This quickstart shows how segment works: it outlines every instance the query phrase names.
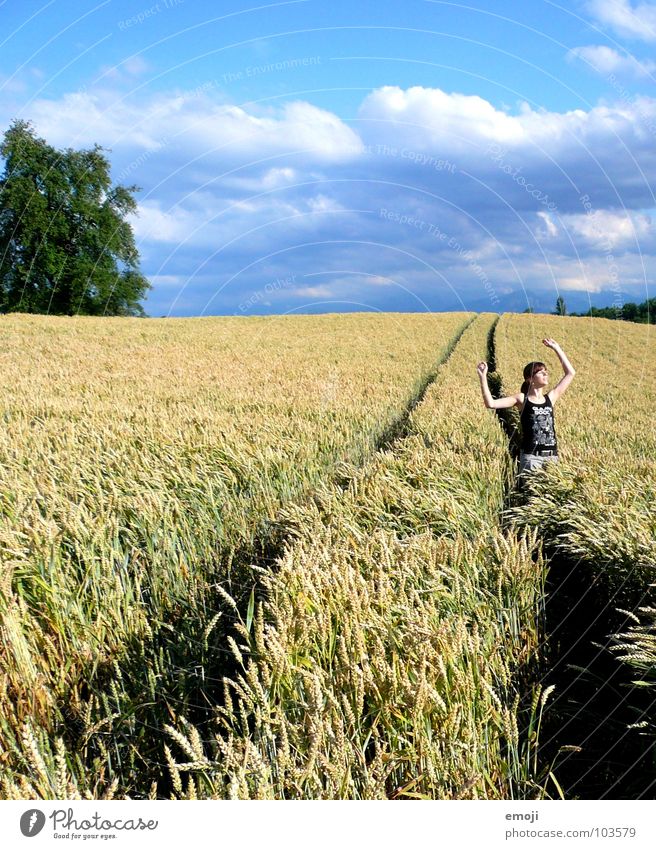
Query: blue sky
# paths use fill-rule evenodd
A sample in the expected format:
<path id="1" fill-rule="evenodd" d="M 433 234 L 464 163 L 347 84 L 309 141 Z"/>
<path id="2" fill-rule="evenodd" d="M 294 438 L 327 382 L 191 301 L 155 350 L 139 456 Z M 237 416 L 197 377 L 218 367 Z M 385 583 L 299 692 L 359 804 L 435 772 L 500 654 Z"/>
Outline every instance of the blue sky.
<path id="1" fill-rule="evenodd" d="M 15 117 L 31 120 L 38 134 L 59 147 L 88 147 L 97 142 L 109 150 L 114 181 L 139 186 L 139 214 L 133 220 L 144 272 L 154 285 L 144 305 L 150 315 L 250 314 L 358 310 L 522 309 L 529 304 L 549 309 L 561 294 L 571 309 L 651 298 L 656 246 L 653 187 L 656 181 L 656 4 L 618 0 L 575 0 L 569 8 L 541 0 L 465 4 L 408 0 L 402 3 L 304 0 L 257 5 L 186 0 L 0 3 L 0 125 L 3 131 Z"/>

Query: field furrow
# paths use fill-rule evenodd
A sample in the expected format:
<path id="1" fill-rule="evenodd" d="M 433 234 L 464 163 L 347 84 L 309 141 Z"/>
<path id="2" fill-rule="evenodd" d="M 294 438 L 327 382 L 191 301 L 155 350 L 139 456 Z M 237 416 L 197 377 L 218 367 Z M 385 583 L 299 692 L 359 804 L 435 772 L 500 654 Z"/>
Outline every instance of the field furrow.
<path id="1" fill-rule="evenodd" d="M 481 316 L 468 328 L 409 419 L 405 433 L 340 485 L 320 484 L 310 502 L 287 505 L 284 518 L 294 537 L 277 566 L 264 578 L 265 600 L 252 604 L 237 631 L 233 648 L 238 668 L 217 705 L 221 723 L 212 742 L 181 717 L 169 727 L 171 786 L 176 797 L 291 798 L 530 798 L 548 791 L 538 786 L 532 750 L 519 728 L 534 723 L 540 711 L 538 691 L 532 705 L 520 704 L 519 678 L 535 657 L 543 568 L 532 534 L 502 534 L 499 524 L 510 468 L 505 439 L 492 413 L 485 410 L 472 375 L 476 362 L 486 356 L 495 316 Z"/>

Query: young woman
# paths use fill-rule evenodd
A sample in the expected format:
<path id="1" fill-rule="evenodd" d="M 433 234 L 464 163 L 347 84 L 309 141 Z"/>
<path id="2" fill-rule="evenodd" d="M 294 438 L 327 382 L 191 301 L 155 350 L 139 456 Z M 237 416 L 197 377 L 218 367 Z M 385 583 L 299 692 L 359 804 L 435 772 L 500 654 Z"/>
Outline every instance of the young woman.
<path id="1" fill-rule="evenodd" d="M 519 462 L 519 475 L 540 467 L 547 461 L 558 461 L 557 444 L 554 422 L 553 405 L 566 390 L 574 377 L 575 371 L 561 347 L 553 339 L 547 338 L 542 340 L 545 346 L 552 349 L 558 357 L 564 370 L 564 375 L 554 388 L 545 394 L 544 391 L 549 382 L 547 366 L 541 362 L 529 362 L 523 370 L 524 382 L 519 392 L 499 399 L 492 398 L 487 381 L 488 366 L 484 361 L 477 365 L 485 407 L 492 409 L 501 409 L 516 406 L 521 408 L 522 439 Z"/>

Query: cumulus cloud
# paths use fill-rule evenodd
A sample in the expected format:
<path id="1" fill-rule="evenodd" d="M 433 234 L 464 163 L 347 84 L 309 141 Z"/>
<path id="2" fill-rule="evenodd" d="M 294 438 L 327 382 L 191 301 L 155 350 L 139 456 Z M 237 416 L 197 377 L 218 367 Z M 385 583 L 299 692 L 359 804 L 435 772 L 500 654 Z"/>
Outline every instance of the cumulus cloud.
<path id="1" fill-rule="evenodd" d="M 638 250 L 640 245 L 647 246 L 647 239 L 654 236 L 653 224 L 650 216 L 646 214 L 630 214 L 626 212 L 617 212 L 606 210 L 597 210 L 592 213 L 563 217 L 563 223 L 576 237 L 580 237 L 591 246 L 602 247 L 607 246 L 612 250 L 633 248 Z"/>
<path id="2" fill-rule="evenodd" d="M 224 178 L 224 185 L 236 189 L 255 193 L 277 188 L 291 184 L 300 178 L 297 170 L 290 167 L 274 167 L 266 168 L 261 174 L 250 176 L 228 176 Z"/>
<path id="3" fill-rule="evenodd" d="M 157 201 L 147 201 L 139 204 L 138 213 L 130 218 L 136 238 L 141 241 L 149 241 L 176 244 L 189 239 L 196 233 L 202 230 L 203 217 L 196 216 L 192 211 L 181 209 L 164 210 Z"/>
<path id="4" fill-rule="evenodd" d="M 73 92 L 56 101 L 41 99 L 32 104 L 29 116 L 51 143 L 84 145 L 97 142 L 112 148 L 116 146 L 160 147 L 164 138 L 169 144 L 182 146 L 188 155 L 195 153 L 207 158 L 213 155 L 228 162 L 246 156 L 253 160 L 283 152 L 307 157 L 320 162 L 337 162 L 354 155 L 361 147 L 360 137 L 334 114 L 306 102 L 287 102 L 279 108 L 257 112 L 217 101 L 207 88 L 196 91 L 158 95 L 144 103 L 127 101 L 108 90 Z"/>
<path id="5" fill-rule="evenodd" d="M 655 232 L 651 216 L 646 214 L 623 212 L 608 210 L 596 210 L 583 213 L 556 217 L 544 212 L 536 213 L 541 222 L 536 229 L 536 236 L 542 240 L 559 240 L 564 246 L 568 240 L 575 242 L 581 250 L 594 249 L 602 251 L 635 250 L 639 252 L 643 250 L 651 251 L 656 245 L 654 241 Z"/>
<path id="6" fill-rule="evenodd" d="M 602 282 L 582 276 L 577 277 L 562 277 L 558 279 L 558 288 L 565 291 L 579 291 L 584 292 L 597 293 L 602 290 Z"/>
<path id="7" fill-rule="evenodd" d="M 568 60 L 579 59 L 586 63 L 599 73 L 604 75 L 615 74 L 625 74 L 637 77 L 643 77 L 651 75 L 656 69 L 656 62 L 648 59 L 640 60 L 630 54 L 624 55 L 613 49 L 603 45 L 580 46 L 569 51 L 567 55 Z"/>
<path id="8" fill-rule="evenodd" d="M 416 87 L 404 90 L 389 85 L 377 90 L 365 98 L 359 113 L 362 124 L 361 134 L 370 147 L 384 143 L 397 146 L 400 158 L 404 152 L 409 159 L 413 151 L 431 151 L 436 163 L 438 155 L 458 157 L 469 165 L 470 158 L 480 159 L 480 154 L 505 150 L 509 155 L 520 154 L 523 164 L 532 159 L 541 158 L 557 161 L 565 167 L 577 157 L 582 149 L 591 158 L 635 141 L 642 131 L 635 104 L 625 102 L 618 105 L 593 107 L 588 111 L 577 109 L 561 113 L 533 109 L 526 104 L 521 105 L 518 115 L 508 115 L 481 98 L 447 93 L 438 90 Z M 642 105 L 642 118 L 656 118 L 656 100 L 645 98 Z"/>
<path id="9" fill-rule="evenodd" d="M 586 7 L 593 17 L 602 24 L 610 27 L 620 35 L 641 40 L 650 41 L 656 40 L 656 5 L 652 3 L 639 2 L 634 5 L 628 0 L 588 0 Z"/>
<path id="10" fill-rule="evenodd" d="M 320 298 L 333 298 L 336 294 L 336 290 L 328 285 L 304 286 L 297 288 L 294 293 L 297 297 L 304 297 L 317 299 Z"/>
<path id="11" fill-rule="evenodd" d="M 481 97 L 455 93 L 450 94 L 438 89 L 415 86 L 405 90 L 395 86 L 385 86 L 376 90 L 366 97 L 359 110 L 363 138 L 375 138 L 379 144 L 381 134 L 392 136 L 400 142 L 413 144 L 420 150 L 431 146 L 437 141 L 449 140 L 449 150 L 454 151 L 466 148 L 469 140 L 480 146 L 492 142 L 503 144 L 519 144 L 525 137 L 521 121 L 497 109 Z"/>

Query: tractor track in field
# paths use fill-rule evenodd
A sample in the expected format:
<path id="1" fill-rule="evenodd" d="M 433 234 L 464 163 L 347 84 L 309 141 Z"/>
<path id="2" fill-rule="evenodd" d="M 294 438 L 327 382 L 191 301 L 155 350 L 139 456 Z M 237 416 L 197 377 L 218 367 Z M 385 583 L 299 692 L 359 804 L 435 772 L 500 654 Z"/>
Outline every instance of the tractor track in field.
<path id="1" fill-rule="evenodd" d="M 187 630 L 177 629 L 175 618 L 156 630 L 152 646 L 148 646 L 148 654 L 161 659 L 159 665 L 164 671 L 160 684 L 160 701 L 147 708 L 140 721 L 155 734 L 161 734 L 161 727 L 181 714 L 202 733 L 212 733 L 216 714 L 215 707 L 223 702 L 224 678 L 233 678 L 239 671 L 232 649 L 227 646 L 226 639 L 234 630 L 234 625 L 246 619 L 246 611 L 250 604 L 263 600 L 264 591 L 258 581 L 258 572 L 271 569 L 293 539 L 292 529 L 281 520 L 263 520 L 250 543 L 231 552 L 226 563 L 217 564 L 215 571 L 221 584 L 234 601 L 234 606 L 218 592 L 208 601 L 207 620 L 220 613 L 222 627 L 213 631 L 199 661 L 200 642 L 198 632 L 192 640 Z M 408 436 L 412 412 L 419 405 L 445 365 L 465 332 L 478 317 L 473 314 L 453 337 L 439 362 L 427 373 L 396 419 L 390 423 L 374 442 L 371 450 L 355 465 L 339 463 L 326 473 L 332 484 L 344 490 L 348 487 L 354 472 L 368 463 L 379 452 L 392 450 L 396 443 Z M 142 780 L 144 796 L 152 782 L 157 782 L 159 798 L 166 798 L 172 787 L 167 765 L 151 758 L 144 758 Z M 140 681 L 140 669 L 148 661 L 141 647 L 133 656 L 129 651 L 122 662 L 124 680 Z M 77 735 L 75 719 L 71 717 L 61 732 L 75 744 Z M 312 498 L 313 486 L 294 496 L 294 502 Z M 143 692 L 129 693 L 136 705 L 146 702 Z M 346 473 L 339 467 L 346 466 Z M 227 581 L 222 577 L 227 572 Z"/>
<path id="2" fill-rule="evenodd" d="M 545 762 L 556 762 L 556 772 L 569 798 L 594 799 L 626 799 L 653 798 L 656 776 L 654 770 L 654 742 L 630 726 L 653 715 L 656 704 L 653 690 L 632 687 L 630 683 L 638 677 L 637 672 L 618 660 L 610 648 L 613 644 L 612 635 L 624 632 L 633 621 L 619 609 L 627 603 L 618 597 L 619 589 L 611 594 L 600 575 L 594 578 L 589 564 L 566 556 L 556 548 L 544 546 L 549 565 L 545 614 L 545 686 L 556 685 L 544 727 L 542 755 Z M 576 748 L 559 754 L 561 745 Z"/>
<path id="3" fill-rule="evenodd" d="M 626 799 L 653 798 L 656 785 L 655 754 L 656 740 L 648 745 L 644 736 L 629 726 L 653 714 L 656 707 L 653 691 L 631 688 L 636 673 L 620 662 L 610 650 L 612 635 L 622 633 L 632 620 L 616 608 L 622 607 L 616 591 L 609 599 L 603 583 L 583 561 L 567 557 L 556 547 L 541 538 L 546 565 L 545 602 L 541 615 L 542 647 L 538 664 L 523 681 L 527 703 L 529 690 L 539 684 L 555 688 L 545 710 L 539 744 L 539 759 L 545 769 L 552 768 L 567 799 Z M 516 474 L 521 432 L 516 410 L 496 410 L 499 424 L 506 436 L 516 478 L 507 486 L 505 509 L 525 502 L 527 496 L 517 487 Z M 490 330 L 488 341 L 489 384 L 494 398 L 502 397 L 504 393 L 502 378 L 497 372 L 495 340 L 498 319 Z M 644 598 L 635 600 L 636 604 L 645 603 Z"/>
<path id="4" fill-rule="evenodd" d="M 264 592 L 256 582 L 258 570 L 270 570 L 294 541 L 294 529 L 282 521 L 270 520 L 263 523 L 252 545 L 237 551 L 232 556 L 231 569 L 244 570 L 251 575 L 250 588 L 238 594 L 234 592 L 236 611 L 223 604 L 221 608 L 228 626 L 221 633 L 223 643 L 235 624 L 246 619 L 245 612 L 252 596 L 254 604 L 264 600 Z M 393 450 L 395 446 L 410 434 L 412 412 L 420 405 L 430 387 L 434 383 L 464 334 L 476 319 L 475 315 L 464 323 L 448 345 L 442 358 L 425 376 L 399 416 L 384 430 L 375 442 L 373 449 L 356 465 L 348 467 L 347 473 L 340 473 L 339 469 L 329 476 L 331 483 L 343 491 L 347 489 L 355 472 L 367 465 L 380 452 Z M 213 705 L 223 701 L 224 678 L 235 678 L 239 669 L 232 650 L 216 644 L 215 664 L 205 672 L 204 682 L 211 682 L 211 687 L 204 686 L 203 695 L 213 707 L 191 714 L 188 718 L 200 729 L 207 727 L 214 721 Z M 312 498 L 314 487 L 310 487 L 297 498 L 302 501 Z"/>
<path id="5" fill-rule="evenodd" d="M 352 478 L 352 473 L 368 464 L 377 453 L 392 450 L 394 445 L 408 436 L 410 431 L 410 420 L 412 413 L 422 402 L 429 388 L 435 381 L 466 331 L 476 319 L 476 315 L 465 322 L 449 344 L 441 361 L 426 375 L 418 388 L 408 401 L 404 409 L 396 419 L 386 427 L 374 443 L 372 450 L 364 457 L 360 463 L 351 467 L 347 476 L 337 472 L 330 477 L 331 483 L 343 490 L 347 489 Z M 290 530 L 282 523 L 273 520 L 263 523 L 260 533 L 256 536 L 253 548 L 236 554 L 235 559 L 262 567 L 270 566 L 284 554 L 285 547 L 291 537 Z M 300 500 L 312 498 L 313 486 L 300 495 Z"/>

